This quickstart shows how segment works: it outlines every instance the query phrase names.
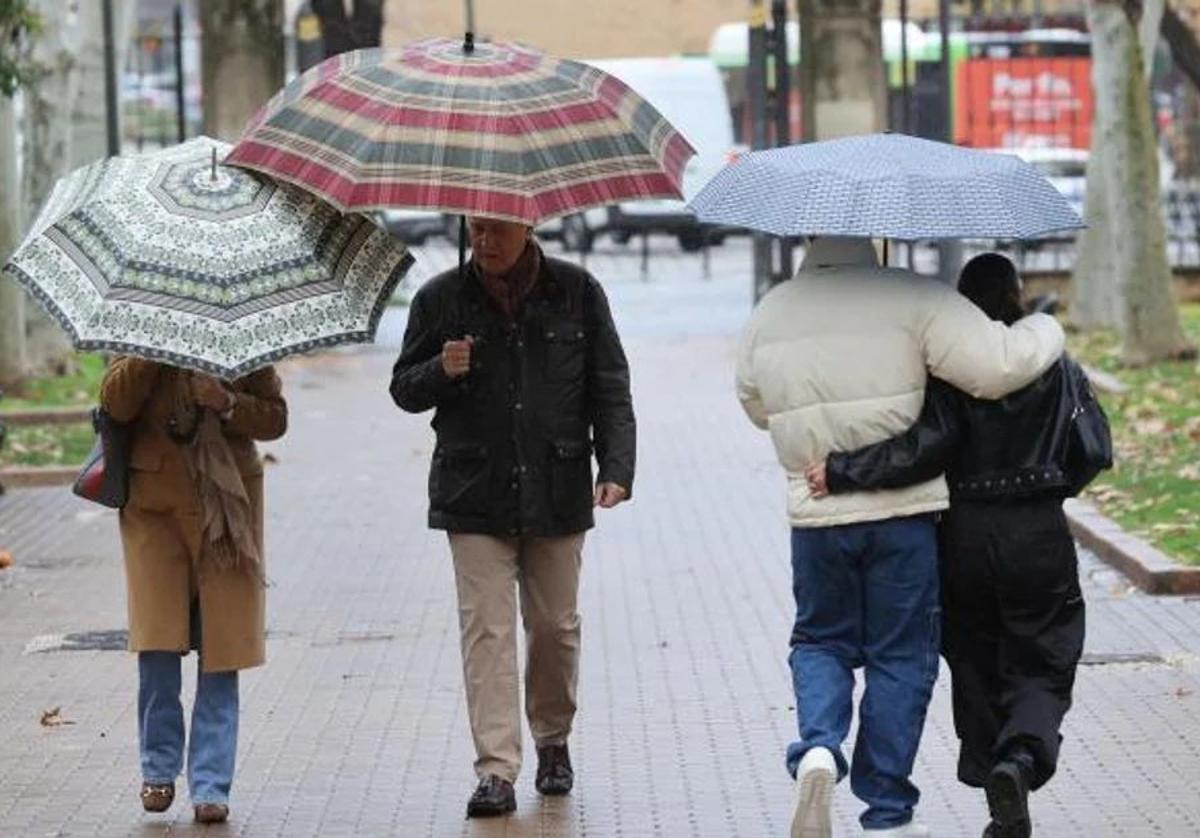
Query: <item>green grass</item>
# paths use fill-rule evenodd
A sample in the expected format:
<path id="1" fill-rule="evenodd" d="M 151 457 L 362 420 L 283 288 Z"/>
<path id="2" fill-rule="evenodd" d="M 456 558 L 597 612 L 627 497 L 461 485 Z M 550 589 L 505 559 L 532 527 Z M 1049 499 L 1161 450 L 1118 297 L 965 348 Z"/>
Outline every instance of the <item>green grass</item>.
<path id="1" fill-rule="evenodd" d="M 92 447 L 94 435 L 90 422 L 23 426 L 8 425 L 6 442 L 0 450 L 0 466 L 49 466 L 54 465 L 75 466 L 81 463 Z M 103 358 L 98 355 L 80 354 L 75 356 L 75 371 L 69 375 L 32 378 L 6 390 L 0 398 L 0 417 L 4 412 L 46 408 L 78 407 L 85 408 L 95 404 L 105 367 Z"/>
<path id="2" fill-rule="evenodd" d="M 0 412 L 49 407 L 86 407 L 94 404 L 98 395 L 99 385 L 104 373 L 105 363 L 100 355 L 80 354 L 75 356 L 76 370 L 73 374 L 59 377 L 45 377 L 29 379 L 14 388 L 8 389 L 0 396 Z"/>
<path id="3" fill-rule="evenodd" d="M 90 423 L 70 423 L 72 424 L 9 427 L 5 444 L 0 451 L 0 466 L 51 466 L 58 465 L 75 466 L 81 464 L 93 446 L 94 434 Z"/>
<path id="4" fill-rule="evenodd" d="M 1070 351 L 1082 362 L 1111 373 L 1129 388 L 1122 395 L 1100 394 L 1112 425 L 1116 458 L 1114 470 L 1101 474 L 1084 495 L 1128 531 L 1151 541 L 1170 556 L 1189 564 L 1200 565 L 1200 446 L 1200 366 L 1193 362 L 1159 364 L 1140 369 L 1121 369 L 1117 336 L 1103 332 L 1074 335 L 1069 340 Z M 1200 343 L 1200 304 L 1189 304 L 1181 307 L 1185 327 L 1193 341 Z"/>

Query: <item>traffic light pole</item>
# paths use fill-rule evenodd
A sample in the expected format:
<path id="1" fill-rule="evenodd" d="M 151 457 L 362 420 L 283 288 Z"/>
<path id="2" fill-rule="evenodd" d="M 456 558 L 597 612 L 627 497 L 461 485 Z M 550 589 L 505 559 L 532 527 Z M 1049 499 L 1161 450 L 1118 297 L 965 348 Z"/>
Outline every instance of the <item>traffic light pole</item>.
<path id="1" fill-rule="evenodd" d="M 944 140 L 949 143 L 954 143 L 954 98 L 952 68 L 952 56 L 950 44 L 950 0 L 939 0 L 939 27 L 941 38 L 940 77 L 943 93 L 945 128 Z M 956 286 L 963 259 L 963 246 L 960 240 L 942 240 L 938 245 L 938 278 L 952 286 Z"/>
<path id="2" fill-rule="evenodd" d="M 771 52 L 773 56 L 773 104 L 775 127 L 774 147 L 781 147 L 791 144 L 790 115 L 791 84 L 787 32 L 787 0 L 772 0 Z M 777 240 L 779 253 L 779 271 L 773 278 L 773 284 L 791 278 L 793 271 L 793 243 L 790 237 L 782 237 Z"/>
<path id="3" fill-rule="evenodd" d="M 113 4 L 112 0 L 102 0 L 103 37 L 105 65 L 106 118 L 107 138 L 107 151 L 109 156 L 120 155 L 119 115 L 119 104 L 116 79 L 116 56 L 114 37 Z"/>
<path id="4" fill-rule="evenodd" d="M 746 99 L 751 128 L 750 144 L 752 149 L 759 150 L 769 148 L 769 125 L 767 111 L 767 13 L 763 0 L 752 0 L 748 24 L 748 59 L 746 76 L 747 92 Z M 756 302 L 764 296 L 774 283 L 773 268 L 773 247 L 771 238 L 767 234 L 755 232 L 752 237 L 753 269 L 753 297 Z"/>

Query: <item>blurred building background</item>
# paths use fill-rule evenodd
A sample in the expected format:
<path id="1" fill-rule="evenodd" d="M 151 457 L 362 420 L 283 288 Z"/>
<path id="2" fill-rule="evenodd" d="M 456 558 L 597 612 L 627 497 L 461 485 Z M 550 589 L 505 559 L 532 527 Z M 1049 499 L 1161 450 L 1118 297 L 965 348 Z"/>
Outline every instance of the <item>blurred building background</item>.
<path id="1" fill-rule="evenodd" d="M 900 27 L 901 0 L 880 0 L 883 54 L 887 83 L 885 124 L 879 127 L 986 148 L 1014 149 L 1043 168 L 1075 206 L 1082 208 L 1092 117 L 1090 46 L 1084 0 L 970 0 L 950 3 L 950 91 L 944 88 L 937 0 L 908 0 L 906 26 Z M 749 143 L 752 131 L 746 99 L 749 0 L 600 0 L 574 4 L 559 0 L 473 0 L 474 23 L 478 38 L 522 41 L 551 53 L 587 59 L 689 55 L 711 57 L 724 79 L 737 142 Z M 136 21 L 120 78 L 123 144 L 130 149 L 152 147 L 200 133 L 203 123 L 201 0 L 123 0 L 136 4 Z M 381 41 L 385 47 L 432 35 L 458 37 L 466 27 L 467 3 L 457 0 L 282 0 L 287 78 L 340 49 Z M 1200 89 L 1195 78 L 1177 64 L 1167 43 L 1161 37 L 1153 65 L 1152 90 L 1170 232 L 1177 241 L 1200 241 Z M 797 0 L 788 3 L 793 140 L 803 135 Z M 1200 0 L 1171 0 L 1170 7 L 1195 31 L 1200 31 Z M 902 73 L 902 42 L 908 54 L 907 73 Z"/>

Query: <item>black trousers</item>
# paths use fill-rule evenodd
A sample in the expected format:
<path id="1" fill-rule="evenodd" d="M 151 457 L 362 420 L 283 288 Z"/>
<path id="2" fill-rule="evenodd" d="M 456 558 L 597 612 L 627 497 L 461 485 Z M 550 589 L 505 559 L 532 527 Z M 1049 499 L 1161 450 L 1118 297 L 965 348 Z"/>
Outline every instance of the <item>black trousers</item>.
<path id="1" fill-rule="evenodd" d="M 1085 634 L 1085 609 L 1079 585 L 1076 550 L 1060 502 L 1056 498 L 993 503 L 957 502 L 946 515 L 941 530 L 941 571 L 943 610 L 943 654 L 951 670 L 954 723 L 961 745 L 957 776 L 968 786 L 982 787 L 996 762 L 1010 755 L 1021 746 L 1033 759 L 1032 789 L 1042 786 L 1055 772 L 1061 739 L 1060 724 L 1071 703 L 1072 688 Z"/>

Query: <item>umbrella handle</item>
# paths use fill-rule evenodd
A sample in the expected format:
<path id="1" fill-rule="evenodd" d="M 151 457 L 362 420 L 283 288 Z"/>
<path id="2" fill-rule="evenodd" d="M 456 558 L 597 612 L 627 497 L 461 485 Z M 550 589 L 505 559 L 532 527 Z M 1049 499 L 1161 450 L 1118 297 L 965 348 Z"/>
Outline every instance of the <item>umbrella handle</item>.
<path id="1" fill-rule="evenodd" d="M 475 42 L 474 44 L 475 37 L 473 31 L 466 31 L 462 49 L 465 54 L 472 54 L 475 50 Z"/>
<path id="2" fill-rule="evenodd" d="M 465 275 L 466 247 L 466 215 L 460 215 L 459 232 L 459 254 L 458 271 L 460 283 Z"/>
<path id="3" fill-rule="evenodd" d="M 215 146 L 211 150 L 211 169 L 210 180 L 214 183 L 217 179 L 217 150 Z"/>

